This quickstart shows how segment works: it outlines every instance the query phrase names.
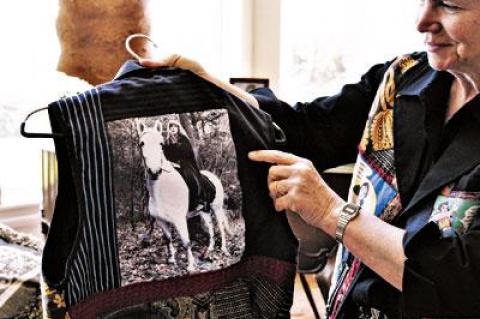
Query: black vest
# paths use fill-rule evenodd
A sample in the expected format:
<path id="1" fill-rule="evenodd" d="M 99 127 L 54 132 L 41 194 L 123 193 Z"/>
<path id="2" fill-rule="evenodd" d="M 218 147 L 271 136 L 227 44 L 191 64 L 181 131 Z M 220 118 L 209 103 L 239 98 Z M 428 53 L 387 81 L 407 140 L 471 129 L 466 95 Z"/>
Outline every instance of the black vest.
<path id="1" fill-rule="evenodd" d="M 295 270 L 296 242 L 284 215 L 276 213 L 268 195 L 267 182 L 268 165 L 248 161 L 247 153 L 252 150 L 276 148 L 272 122 L 269 115 L 244 103 L 235 97 L 188 71 L 169 68 L 146 69 L 133 62 L 127 62 L 114 80 L 89 91 L 49 104 L 49 112 L 53 131 L 63 135 L 55 141 L 59 168 L 59 191 L 53 220 L 43 256 L 43 276 L 47 286 L 44 295 L 49 315 L 53 318 L 60 318 L 68 313 L 72 318 L 266 318 L 289 317 Z"/>

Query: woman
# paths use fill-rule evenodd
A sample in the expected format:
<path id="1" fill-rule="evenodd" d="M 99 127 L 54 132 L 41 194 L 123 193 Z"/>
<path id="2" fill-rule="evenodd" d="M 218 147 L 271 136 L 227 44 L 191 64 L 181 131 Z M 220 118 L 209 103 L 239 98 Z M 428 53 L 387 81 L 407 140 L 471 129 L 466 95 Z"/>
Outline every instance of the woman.
<path id="1" fill-rule="evenodd" d="M 166 159 L 179 165 L 178 170 L 184 179 L 190 191 L 189 202 L 189 210 L 192 211 L 198 207 L 206 211 L 210 211 L 210 204 L 213 200 L 215 195 L 215 189 L 212 183 L 205 177 L 201 174 L 192 145 L 185 131 L 178 121 L 170 120 L 167 125 L 168 130 L 166 142 L 163 148 Z"/>
<path id="2" fill-rule="evenodd" d="M 185 131 L 181 126 L 179 122 L 173 120 L 169 120 L 167 126 L 167 135 L 166 142 L 164 146 L 164 152 L 168 160 L 173 162 L 181 166 L 189 166 L 193 167 L 197 171 L 199 171 L 197 164 L 196 157 L 191 143 Z"/>
<path id="3" fill-rule="evenodd" d="M 289 153 L 273 150 L 260 150 L 249 155 L 252 160 L 272 163 L 268 181 L 271 196 L 278 211 L 290 210 L 296 212 L 306 221 L 337 239 L 343 246 L 337 257 L 337 266 L 328 307 L 328 318 L 393 318 L 480 317 L 480 221 L 478 208 L 467 230 L 457 229 L 445 237 L 440 224 L 435 222 L 434 209 L 441 202 L 461 203 L 466 211 L 480 203 L 480 49 L 480 0 L 426 0 L 421 2 L 417 30 L 425 35 L 426 52 L 404 56 L 370 69 L 359 83 L 345 86 L 338 95 L 319 98 L 309 103 L 298 103 L 292 108 L 280 101 L 269 90 L 261 89 L 253 92 L 261 108 L 272 115 L 274 119 L 287 133 Z M 357 157 L 352 183 L 352 189 L 367 183 L 375 196 L 367 197 L 361 207 L 357 196 L 352 192 L 347 203 L 326 185 L 317 170 L 354 161 Z M 146 65 L 156 65 L 149 60 Z M 193 71 L 205 72 L 200 68 Z"/>

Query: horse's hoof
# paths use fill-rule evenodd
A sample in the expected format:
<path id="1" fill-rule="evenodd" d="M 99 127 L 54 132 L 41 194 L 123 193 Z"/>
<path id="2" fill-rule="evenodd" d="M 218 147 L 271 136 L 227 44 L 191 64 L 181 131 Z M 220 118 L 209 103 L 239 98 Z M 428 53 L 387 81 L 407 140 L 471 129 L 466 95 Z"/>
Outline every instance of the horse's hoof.
<path id="1" fill-rule="evenodd" d="M 208 250 L 204 250 L 203 253 L 199 254 L 201 255 L 199 256 L 201 260 L 206 261 L 210 261 L 212 260 L 211 255 L 212 251 Z"/>

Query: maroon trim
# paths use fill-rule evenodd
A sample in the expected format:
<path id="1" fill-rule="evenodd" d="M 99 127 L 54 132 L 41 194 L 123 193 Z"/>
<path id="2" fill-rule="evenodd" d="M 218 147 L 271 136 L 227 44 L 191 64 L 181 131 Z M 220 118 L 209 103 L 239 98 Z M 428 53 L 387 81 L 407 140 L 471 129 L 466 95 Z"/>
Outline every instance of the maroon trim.
<path id="1" fill-rule="evenodd" d="M 184 277 L 167 279 L 162 281 L 145 282 L 134 284 L 100 293 L 93 295 L 68 309 L 68 312 L 72 319 L 79 318 L 95 318 L 98 314 L 105 313 L 117 309 L 130 306 L 158 301 L 158 300 L 181 296 L 191 296 L 196 294 L 221 288 L 237 278 L 258 276 L 270 279 L 280 286 L 288 288 L 293 287 L 296 268 L 295 264 L 290 263 L 266 257 L 255 257 L 248 258 L 243 261 L 228 268 L 218 271 Z"/>

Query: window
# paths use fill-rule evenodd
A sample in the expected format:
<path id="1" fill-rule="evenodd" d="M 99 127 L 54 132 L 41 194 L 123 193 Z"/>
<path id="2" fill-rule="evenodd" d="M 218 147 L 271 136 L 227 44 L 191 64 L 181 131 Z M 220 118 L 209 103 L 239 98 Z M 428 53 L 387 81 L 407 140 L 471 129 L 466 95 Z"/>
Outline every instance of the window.
<path id="1" fill-rule="evenodd" d="M 184 0 L 159 0 L 151 2 L 149 9 L 152 23 L 152 35 L 159 47 L 159 52 L 163 57 L 168 53 L 178 53 L 194 59 L 200 62 L 209 73 L 228 81 L 229 77 L 249 76 L 251 72 L 251 22 L 250 18 L 252 9 L 251 2 L 257 0 L 204 0 L 200 1 Z"/>
<path id="2" fill-rule="evenodd" d="M 389 60 L 400 54 L 422 50 L 421 37 L 415 29 L 416 5 L 415 0 L 400 1 L 392 0 L 373 0 L 363 1 L 341 0 L 329 1 L 307 0 L 282 0 L 280 40 L 281 44 L 279 94 L 284 99 L 292 103 L 298 101 L 309 101 L 318 96 L 337 93 L 343 84 L 357 82 L 370 66 Z"/>
<path id="3" fill-rule="evenodd" d="M 40 93 L 49 89 L 47 82 L 42 79 L 42 74 L 55 69 L 59 54 L 59 47 L 55 32 L 55 19 L 58 5 L 56 1 L 18 0 L 20 1 L 1 1 L 0 6 L 0 24 L 2 47 L 0 51 L 0 61 L 2 61 L 2 75 L 0 79 L 0 173 L 1 203 L 2 207 L 39 203 L 41 198 L 41 148 L 51 147 L 48 141 L 29 141 L 19 137 L 19 124 L 28 111 L 45 105 L 49 101 L 39 99 Z M 44 129 L 46 117 L 33 124 Z"/>

